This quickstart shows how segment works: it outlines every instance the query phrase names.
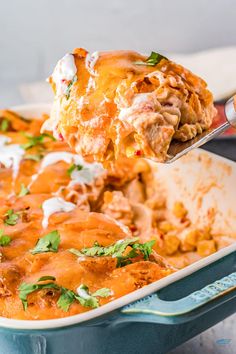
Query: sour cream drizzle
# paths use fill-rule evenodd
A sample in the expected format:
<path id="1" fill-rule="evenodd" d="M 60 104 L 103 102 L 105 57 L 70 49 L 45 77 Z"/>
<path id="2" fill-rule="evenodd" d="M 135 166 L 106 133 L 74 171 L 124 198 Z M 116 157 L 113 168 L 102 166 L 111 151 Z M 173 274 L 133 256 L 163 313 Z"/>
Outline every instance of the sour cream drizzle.
<path id="1" fill-rule="evenodd" d="M 1 163 L 7 168 L 12 168 L 13 172 L 13 180 L 15 180 L 18 174 L 19 170 L 20 163 L 22 159 L 25 152 L 25 150 L 21 148 L 19 144 L 13 144 L 5 145 L 10 142 L 10 138 L 7 137 L 1 134 L 0 139 L 0 163 Z"/>
<path id="2" fill-rule="evenodd" d="M 91 55 L 88 53 L 85 60 L 85 64 L 87 69 L 92 76 L 97 76 L 97 74 L 94 68 L 97 61 L 99 57 L 99 52 L 97 51 L 91 54 Z"/>
<path id="3" fill-rule="evenodd" d="M 76 290 L 78 295 L 82 298 L 86 300 L 91 298 L 91 295 L 88 294 L 85 290 L 86 289 L 83 289 L 80 285 Z"/>
<path id="4" fill-rule="evenodd" d="M 75 169 L 71 174 L 71 180 L 68 187 L 70 187 L 76 184 L 91 184 L 96 177 L 105 173 L 105 169 L 103 167 L 100 163 L 89 163 L 85 162 L 81 156 L 71 153 L 67 152 L 58 152 L 53 152 L 46 155 L 43 159 L 38 173 L 32 176 L 30 184 L 28 186 L 29 189 L 40 174 L 44 172 L 45 168 L 60 161 L 63 161 L 69 164 L 81 165 L 82 169 L 79 171 Z"/>
<path id="5" fill-rule="evenodd" d="M 47 228 L 49 219 L 49 217 L 53 214 L 57 212 L 69 212 L 76 208 L 76 207 L 73 203 L 69 202 L 66 202 L 63 198 L 59 197 L 52 197 L 52 198 L 45 200 L 42 204 L 43 214 L 44 214 L 42 222 L 42 226 L 44 229 Z"/>
<path id="6" fill-rule="evenodd" d="M 71 54 L 67 53 L 63 58 L 59 60 L 54 70 L 52 75 L 52 79 L 56 86 L 56 92 L 57 96 L 59 96 L 65 94 L 69 82 L 73 79 L 77 72 L 77 69 L 74 61 L 74 57 L 73 54 Z"/>

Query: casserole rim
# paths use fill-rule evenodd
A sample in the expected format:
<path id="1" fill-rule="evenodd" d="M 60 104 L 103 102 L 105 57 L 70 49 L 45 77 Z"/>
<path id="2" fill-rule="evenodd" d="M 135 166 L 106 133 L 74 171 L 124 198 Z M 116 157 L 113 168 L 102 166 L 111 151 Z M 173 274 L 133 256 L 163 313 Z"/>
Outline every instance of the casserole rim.
<path id="1" fill-rule="evenodd" d="M 108 303 L 98 308 L 79 314 L 62 318 L 43 320 L 24 320 L 12 319 L 0 316 L 0 328 L 27 330 L 39 330 L 54 329 L 63 327 L 67 327 L 91 320 L 106 314 L 109 312 L 116 310 L 135 301 L 147 296 L 199 270 L 233 252 L 236 251 L 236 241 L 231 245 L 227 246 L 211 255 L 201 259 L 191 264 L 180 270 L 141 288 Z M 51 104 L 45 103 L 41 103 L 37 104 L 24 104 L 17 106 L 10 107 L 9 109 L 15 111 L 20 114 L 24 115 L 25 118 L 33 117 L 43 113 L 49 113 Z M 210 152 L 204 151 L 205 155 L 212 157 L 215 160 L 222 161 L 236 169 L 236 163 L 230 160 Z M 198 155 L 203 153 L 202 149 L 196 149 L 194 153 Z"/>

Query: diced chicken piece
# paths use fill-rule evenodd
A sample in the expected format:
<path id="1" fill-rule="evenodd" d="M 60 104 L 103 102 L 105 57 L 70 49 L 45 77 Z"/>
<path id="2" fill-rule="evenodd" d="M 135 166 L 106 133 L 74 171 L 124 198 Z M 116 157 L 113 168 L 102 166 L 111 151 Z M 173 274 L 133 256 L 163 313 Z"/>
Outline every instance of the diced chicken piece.
<path id="1" fill-rule="evenodd" d="M 0 297 L 6 297 L 15 294 L 17 288 L 19 284 L 22 274 L 21 270 L 18 266 L 11 263 L 1 263 L 0 266 Z"/>
<path id="2" fill-rule="evenodd" d="M 187 211 L 183 203 L 181 202 L 175 202 L 174 206 L 173 207 L 173 213 L 176 217 L 180 219 L 184 219 L 186 216 L 188 212 Z"/>
<path id="3" fill-rule="evenodd" d="M 127 226 L 130 226 L 133 222 L 133 217 L 134 217 L 132 209 L 129 200 L 125 197 L 121 191 L 115 191 L 111 192 L 107 191 L 104 195 L 104 203 L 101 209 L 104 214 L 108 215 L 113 218 Z"/>
<path id="4" fill-rule="evenodd" d="M 180 239 L 174 234 L 169 233 L 164 236 L 164 250 L 165 254 L 170 255 L 171 255 L 178 251 L 178 250 L 180 243 Z"/>
<path id="5" fill-rule="evenodd" d="M 125 197 L 127 197 L 130 202 L 130 203 L 134 204 L 135 203 L 144 203 L 145 199 L 145 195 L 144 186 L 139 180 L 135 179 L 129 183 L 126 187 L 124 193 Z"/>

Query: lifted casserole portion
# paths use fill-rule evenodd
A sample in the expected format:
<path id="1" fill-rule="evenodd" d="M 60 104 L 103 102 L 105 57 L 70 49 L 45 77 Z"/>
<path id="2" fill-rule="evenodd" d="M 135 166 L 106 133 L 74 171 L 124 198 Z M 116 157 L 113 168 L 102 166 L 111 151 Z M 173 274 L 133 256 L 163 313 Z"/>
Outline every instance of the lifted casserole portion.
<path id="1" fill-rule="evenodd" d="M 49 80 L 55 93 L 55 97 L 50 119 L 44 124 L 43 129 L 53 131 L 55 137 L 63 139 L 82 156 L 91 157 L 96 160 L 101 161 L 118 158 L 118 155 L 147 157 L 164 163 L 172 139 L 184 141 L 194 138 L 198 134 L 211 126 L 215 111 L 213 104 L 213 98 L 204 81 L 183 67 L 154 52 L 148 57 L 144 56 L 132 51 L 96 52 L 90 55 L 85 49 L 75 49 L 73 54 L 66 54 L 57 64 L 52 75 Z"/>

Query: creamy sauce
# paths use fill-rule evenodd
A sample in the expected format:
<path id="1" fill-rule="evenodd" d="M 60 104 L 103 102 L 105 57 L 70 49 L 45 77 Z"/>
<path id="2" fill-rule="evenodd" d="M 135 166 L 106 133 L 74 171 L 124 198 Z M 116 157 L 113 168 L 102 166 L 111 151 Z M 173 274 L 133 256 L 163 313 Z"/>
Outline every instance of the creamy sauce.
<path id="1" fill-rule="evenodd" d="M 41 128 L 40 132 L 43 133 L 46 131 L 52 131 L 53 135 L 56 139 L 60 140 L 57 128 L 60 118 L 60 101 L 58 101 L 52 106 L 51 113 L 51 117 L 54 116 L 54 119 L 51 118 L 46 120 L 43 124 Z"/>
<path id="2" fill-rule="evenodd" d="M 56 92 L 58 96 L 65 94 L 66 90 L 68 86 L 68 82 L 69 82 L 73 79 L 77 72 L 77 69 L 75 65 L 74 58 L 73 54 L 71 54 L 67 53 L 63 58 L 59 60 L 53 72 L 52 77 L 54 84 L 55 82 L 56 88 Z"/>
<path id="3" fill-rule="evenodd" d="M 76 289 L 78 295 L 84 299 L 87 300 L 85 299 L 90 299 L 91 297 L 81 286 Z"/>
<path id="4" fill-rule="evenodd" d="M 18 174 L 20 163 L 22 159 L 25 152 L 25 150 L 20 147 L 21 146 L 17 144 L 13 144 L 5 145 L 10 142 L 11 139 L 5 136 L 1 135 L 0 138 L 0 163 L 1 163 L 7 168 L 12 168 L 13 172 L 13 180 L 15 180 Z"/>
<path id="5" fill-rule="evenodd" d="M 3 135 L 0 135 L 0 147 L 5 145 L 11 141 L 12 140 L 8 137 Z"/>
<path id="6" fill-rule="evenodd" d="M 76 208 L 76 207 L 73 203 L 69 202 L 66 202 L 63 198 L 59 197 L 52 197 L 54 198 L 47 199 L 47 200 L 43 202 L 42 207 L 44 216 L 43 217 L 42 226 L 44 229 L 47 228 L 48 224 L 49 217 L 53 214 L 57 212 L 69 212 Z"/>
<path id="7" fill-rule="evenodd" d="M 127 108 L 121 108 L 120 111 L 119 115 L 119 119 L 123 121 L 124 120 L 129 123 L 129 117 L 133 115 L 134 113 L 139 114 L 140 114 L 140 110 L 145 106 L 149 106 L 148 107 L 153 109 L 154 112 L 155 108 L 155 107 L 152 93 L 139 93 L 141 94 L 136 94 L 133 99 L 131 106 Z"/>
<path id="8" fill-rule="evenodd" d="M 118 226 L 121 228 L 124 233 L 125 234 L 130 237 L 132 235 L 130 230 L 129 227 L 128 227 L 121 222 L 117 220 L 109 215 L 106 214 L 106 218 L 107 218 L 113 222 Z M 120 240 L 121 243 L 124 240 Z"/>
<path id="9" fill-rule="evenodd" d="M 99 57 L 99 52 L 97 51 L 93 53 L 90 56 L 89 52 L 86 57 L 85 64 L 87 69 L 91 75 L 96 76 L 97 76 L 97 74 L 94 68 L 97 61 Z"/>
<path id="10" fill-rule="evenodd" d="M 76 184 L 91 184 L 94 180 L 97 177 L 105 173 L 105 171 L 101 164 L 97 163 L 92 163 L 94 164 L 84 164 L 84 167 L 80 170 L 74 170 L 71 174 L 71 181 L 69 185 L 69 187 L 70 187 Z"/>
<path id="11" fill-rule="evenodd" d="M 33 182 L 37 179 L 40 174 L 44 172 L 45 168 L 58 162 L 63 161 L 69 164 L 75 163 L 73 164 L 82 166 L 82 169 L 78 171 L 75 169 L 71 174 L 71 180 L 68 187 L 72 187 L 76 184 L 91 184 L 97 176 L 105 174 L 105 170 L 102 165 L 103 164 L 97 163 L 86 163 L 81 156 L 72 153 L 66 152 L 59 152 L 53 152 L 46 155 L 42 161 L 40 167 L 39 172 L 31 177 L 31 181 L 27 188 L 29 188 L 32 186 Z"/>

